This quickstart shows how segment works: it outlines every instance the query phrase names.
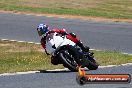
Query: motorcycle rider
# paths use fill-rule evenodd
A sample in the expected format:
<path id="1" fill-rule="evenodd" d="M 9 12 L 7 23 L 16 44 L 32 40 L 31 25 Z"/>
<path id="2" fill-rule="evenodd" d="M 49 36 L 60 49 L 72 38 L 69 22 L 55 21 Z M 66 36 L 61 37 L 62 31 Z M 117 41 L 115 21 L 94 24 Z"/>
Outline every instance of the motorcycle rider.
<path id="1" fill-rule="evenodd" d="M 41 42 L 40 40 L 42 46 L 45 50 L 46 54 L 48 55 L 47 51 L 46 50 L 46 39 L 47 35 L 50 35 L 51 33 L 55 33 L 55 32 L 62 35 L 67 35 L 67 38 L 74 42 L 75 43 L 85 52 L 89 52 L 89 47 L 83 45 L 82 43 L 77 36 L 73 33 L 67 33 L 65 29 L 56 29 L 58 28 L 50 30 L 48 25 L 46 24 L 39 24 L 39 26 L 37 28 L 38 33 L 41 38 Z M 52 64 L 56 64 L 55 60 L 56 62 L 56 60 L 52 58 L 51 57 L 51 62 Z M 51 47 L 55 49 L 55 45 L 54 45 Z"/>

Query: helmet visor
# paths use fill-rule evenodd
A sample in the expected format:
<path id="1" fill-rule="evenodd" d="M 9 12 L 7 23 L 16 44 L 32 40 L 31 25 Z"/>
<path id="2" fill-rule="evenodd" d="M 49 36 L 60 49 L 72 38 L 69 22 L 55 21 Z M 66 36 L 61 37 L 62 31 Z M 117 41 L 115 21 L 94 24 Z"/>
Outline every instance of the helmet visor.
<path id="1" fill-rule="evenodd" d="M 45 34 L 44 30 L 40 29 L 38 32 L 39 36 L 41 36 Z"/>

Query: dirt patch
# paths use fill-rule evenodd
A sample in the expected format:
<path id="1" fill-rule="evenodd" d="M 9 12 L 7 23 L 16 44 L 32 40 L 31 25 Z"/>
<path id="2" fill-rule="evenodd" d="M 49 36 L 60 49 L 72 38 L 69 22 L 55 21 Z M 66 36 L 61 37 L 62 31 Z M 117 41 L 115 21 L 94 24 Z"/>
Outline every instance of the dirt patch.
<path id="1" fill-rule="evenodd" d="M 75 19 L 87 20 L 92 21 L 94 21 L 101 22 L 99 21 L 104 22 L 128 22 L 132 23 L 132 19 L 115 19 L 113 18 L 109 19 L 111 18 L 98 17 L 86 16 L 82 16 L 68 15 L 64 15 L 50 14 L 40 14 L 28 12 L 24 12 L 10 11 L 6 11 L 0 10 L 0 13 L 8 13 L 21 14 L 29 15 L 42 16 L 55 17 L 62 18 Z"/>
<path id="2" fill-rule="evenodd" d="M 10 46 L 10 44 L 0 44 L 0 46 L 3 46 L 1 47 L 6 46 Z"/>

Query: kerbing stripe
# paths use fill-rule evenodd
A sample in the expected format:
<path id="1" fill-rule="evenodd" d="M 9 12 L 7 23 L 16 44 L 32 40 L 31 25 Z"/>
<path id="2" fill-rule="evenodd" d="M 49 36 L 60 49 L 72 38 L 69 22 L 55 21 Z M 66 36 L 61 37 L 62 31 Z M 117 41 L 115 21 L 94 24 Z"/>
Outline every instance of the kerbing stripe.
<path id="1" fill-rule="evenodd" d="M 10 73 L 6 73 L 0 74 L 0 76 L 8 76 L 17 75 L 30 74 L 40 73 L 40 71 L 28 71 L 26 72 L 22 72 Z M 125 64 L 117 65 L 113 65 L 103 66 L 99 66 L 99 68 L 106 68 L 119 66 L 123 66 L 132 65 L 132 63 L 127 63 Z M 63 69 L 59 69 L 49 70 L 45 70 L 49 72 L 52 71 L 50 72 L 55 71 L 59 71 L 57 72 L 62 71 L 69 71 L 69 69 L 65 68 Z M 87 70 L 87 68 L 84 69 Z"/>

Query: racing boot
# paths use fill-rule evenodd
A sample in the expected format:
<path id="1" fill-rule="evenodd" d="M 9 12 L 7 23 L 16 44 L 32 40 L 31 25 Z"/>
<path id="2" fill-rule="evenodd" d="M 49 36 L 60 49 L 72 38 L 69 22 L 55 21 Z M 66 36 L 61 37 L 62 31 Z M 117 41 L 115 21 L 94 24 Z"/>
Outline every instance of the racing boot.
<path id="1" fill-rule="evenodd" d="M 55 59 L 55 56 L 51 56 L 51 63 L 54 65 L 58 65 L 58 61 L 56 57 Z"/>
<path id="2" fill-rule="evenodd" d="M 55 56 L 51 56 L 51 63 L 54 65 L 62 64 L 62 62 L 59 57 Z"/>

